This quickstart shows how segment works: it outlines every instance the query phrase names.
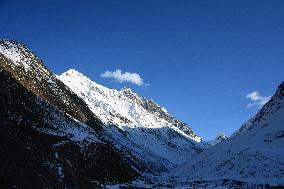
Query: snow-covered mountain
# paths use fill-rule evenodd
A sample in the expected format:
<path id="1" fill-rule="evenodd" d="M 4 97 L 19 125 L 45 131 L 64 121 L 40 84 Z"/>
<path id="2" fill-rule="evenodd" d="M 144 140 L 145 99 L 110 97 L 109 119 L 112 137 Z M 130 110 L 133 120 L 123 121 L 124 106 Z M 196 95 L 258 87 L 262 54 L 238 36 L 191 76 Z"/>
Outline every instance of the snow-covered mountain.
<path id="1" fill-rule="evenodd" d="M 228 139 L 228 138 L 225 134 L 221 133 L 220 134 L 213 139 L 213 140 L 207 142 L 211 145 L 212 145 L 212 146 L 224 141 Z"/>
<path id="2" fill-rule="evenodd" d="M 85 101 L 94 114 L 98 116 L 105 125 L 104 129 L 105 133 L 105 140 L 111 141 L 118 149 L 122 150 L 124 154 L 129 154 L 129 156 L 135 163 L 135 159 L 144 164 L 143 171 L 156 173 L 167 170 L 176 166 L 184 161 L 189 157 L 204 150 L 205 146 L 200 137 L 195 134 L 188 126 L 169 114 L 161 107 L 154 102 L 138 95 L 128 88 L 124 88 L 119 91 L 115 89 L 110 89 L 98 84 L 72 68 L 58 77 L 64 83 L 75 93 Z M 138 170 L 142 166 L 138 166 Z"/>
<path id="3" fill-rule="evenodd" d="M 284 81 L 278 88 L 276 92 L 270 100 L 255 116 L 246 123 L 231 137 L 225 141 L 216 145 L 201 153 L 196 155 L 177 169 L 174 174 L 180 177 L 188 178 L 190 180 L 208 180 L 231 179 L 248 182 L 263 184 L 267 183 L 271 185 L 284 185 L 284 103 Z"/>
<path id="4" fill-rule="evenodd" d="M 76 70 L 69 70 L 59 76 L 54 75 L 32 51 L 24 44 L 10 40 L 0 40 L 0 140 L 0 188 L 101 188 L 105 187 L 182 188 L 247 187 L 271 185 L 284 185 L 284 82 L 279 87 L 275 94 L 270 100 L 260 111 L 229 138 L 222 134 L 218 135 L 215 140 L 211 141 L 212 148 L 206 143 L 184 123 L 180 121 L 152 100 L 140 96 L 127 87 L 120 90 L 110 89 L 94 82 Z"/>
<path id="5" fill-rule="evenodd" d="M 11 40 L 0 40 L 0 75 L 1 79 L 0 104 L 2 110 L 0 114 L 0 134 L 1 138 L 0 145 L 0 188 L 23 187 L 45 188 L 46 186 L 54 188 L 85 188 L 90 187 L 97 188 L 99 183 L 112 183 L 128 182 L 138 178 L 142 175 L 148 175 L 159 174 L 182 163 L 189 157 L 204 150 L 207 146 L 186 124 L 178 120 L 161 107 L 151 100 L 141 97 L 128 88 L 124 88 L 120 91 L 104 87 L 92 81 L 75 70 L 70 70 L 59 76 L 54 75 L 32 51 L 24 44 Z"/>

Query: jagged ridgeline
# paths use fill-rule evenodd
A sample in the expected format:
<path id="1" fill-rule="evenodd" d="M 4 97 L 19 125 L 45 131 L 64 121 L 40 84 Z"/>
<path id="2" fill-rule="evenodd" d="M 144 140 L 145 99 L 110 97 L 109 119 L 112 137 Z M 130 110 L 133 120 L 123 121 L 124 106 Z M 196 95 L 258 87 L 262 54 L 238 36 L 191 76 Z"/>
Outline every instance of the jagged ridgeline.
<path id="1" fill-rule="evenodd" d="M 32 51 L 24 44 L 10 40 L 0 40 L 0 75 L 1 81 L 0 104 L 1 108 L 0 117 L 0 159 L 1 163 L 0 176 L 0 188 L 7 188 L 15 186 L 22 188 L 89 188 L 100 187 L 98 183 L 117 183 L 128 182 L 144 176 L 155 175 L 180 165 L 183 161 L 208 147 L 206 143 L 184 123 L 172 116 L 164 109 L 151 100 L 141 97 L 127 88 L 120 90 L 109 89 L 94 82 L 75 70 L 70 70 L 59 76 L 54 75 Z"/>
<path id="2" fill-rule="evenodd" d="M 105 140 L 109 141 L 113 144 L 125 154 L 129 154 L 127 158 L 139 165 L 135 165 L 139 171 L 158 174 L 162 171 L 166 171 L 176 166 L 184 161 L 191 156 L 203 150 L 206 146 L 202 141 L 200 137 L 195 134 L 187 125 L 179 121 L 154 102 L 139 96 L 128 88 L 124 88 L 120 90 L 110 89 L 96 83 L 77 71 L 72 69 L 57 77 L 61 80 L 73 91 L 87 103 L 89 107 L 103 122 L 108 127 L 103 127 Z"/>

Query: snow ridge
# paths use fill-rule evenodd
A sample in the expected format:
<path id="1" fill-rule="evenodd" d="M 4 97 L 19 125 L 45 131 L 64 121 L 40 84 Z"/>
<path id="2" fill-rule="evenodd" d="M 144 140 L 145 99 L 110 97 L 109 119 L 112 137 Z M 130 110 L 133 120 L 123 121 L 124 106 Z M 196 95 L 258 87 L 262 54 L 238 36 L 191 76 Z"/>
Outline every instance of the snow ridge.
<path id="1" fill-rule="evenodd" d="M 120 90 L 110 89 L 94 82 L 82 74 L 72 69 L 57 77 L 75 93 L 84 100 L 89 107 L 102 121 L 106 125 L 104 128 L 106 133 L 107 139 L 111 141 L 119 149 L 123 150 L 128 149 L 125 153 L 129 153 L 137 158 L 142 159 L 150 164 L 161 168 L 166 165 L 166 168 L 171 168 L 181 163 L 191 156 L 203 150 L 205 146 L 200 138 L 183 123 L 177 120 L 172 116 L 168 114 L 165 110 L 154 102 L 138 95 L 128 88 L 124 88 Z"/>
<path id="2" fill-rule="evenodd" d="M 35 76 L 38 80 L 38 81 L 42 82 L 46 81 L 47 82 L 52 86 L 56 86 L 54 79 L 56 79 L 54 75 L 50 72 L 42 62 L 25 44 L 12 40 L 0 40 L 0 54 L 4 55 L 6 59 L 7 58 L 12 61 L 5 62 L 8 64 L 2 66 L 6 66 L 9 70 L 17 71 L 18 75 L 25 75 L 26 77 L 30 77 Z M 20 79 L 21 81 L 21 78 L 17 78 Z"/>

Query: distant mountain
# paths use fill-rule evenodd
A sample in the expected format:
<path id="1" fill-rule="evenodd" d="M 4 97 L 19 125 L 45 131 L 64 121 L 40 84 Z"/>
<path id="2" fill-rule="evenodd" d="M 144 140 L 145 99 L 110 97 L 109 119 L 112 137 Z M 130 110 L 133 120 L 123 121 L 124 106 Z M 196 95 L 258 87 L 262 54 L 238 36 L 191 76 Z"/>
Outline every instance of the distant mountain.
<path id="1" fill-rule="evenodd" d="M 212 146 L 213 146 L 228 139 L 228 138 L 225 134 L 221 133 L 219 135 L 215 137 L 216 138 L 210 141 L 207 142 Z"/>
<path id="2" fill-rule="evenodd" d="M 206 147 L 199 136 L 192 131 L 186 124 L 176 119 L 151 100 L 141 97 L 127 88 L 118 91 L 104 87 L 90 80 L 75 70 L 70 70 L 58 77 L 48 70 L 41 60 L 24 44 L 11 40 L 0 40 L 0 76 L 1 80 L 0 103 L 1 110 L 0 115 L 0 188 L 101 188 L 105 183 L 112 184 L 126 182 L 130 182 L 144 175 L 152 175 L 161 173 L 179 165 L 189 157 L 203 151 Z"/>
<path id="3" fill-rule="evenodd" d="M 175 175 L 193 180 L 208 180 L 231 179 L 253 183 L 276 185 L 277 186 L 284 185 L 284 103 L 284 81 L 278 88 L 276 92 L 270 100 L 255 116 L 246 123 L 231 137 L 225 141 L 218 144 L 199 154 L 198 154 L 182 165 L 175 171 Z"/>

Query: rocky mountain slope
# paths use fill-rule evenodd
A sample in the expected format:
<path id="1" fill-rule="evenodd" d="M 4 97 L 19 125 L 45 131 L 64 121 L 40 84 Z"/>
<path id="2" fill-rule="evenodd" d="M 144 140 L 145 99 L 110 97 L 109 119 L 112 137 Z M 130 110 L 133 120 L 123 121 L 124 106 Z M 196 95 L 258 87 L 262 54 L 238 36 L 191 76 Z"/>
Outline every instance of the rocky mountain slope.
<path id="1" fill-rule="evenodd" d="M 188 178 L 190 180 L 207 180 L 232 179 L 252 183 L 276 185 L 284 185 L 284 103 L 284 81 L 278 88 L 276 92 L 267 104 L 257 113 L 255 117 L 251 119 L 245 124 L 241 128 L 236 134 L 225 141 L 216 145 L 205 151 L 195 156 L 176 170 L 174 174 L 180 177 Z"/>

